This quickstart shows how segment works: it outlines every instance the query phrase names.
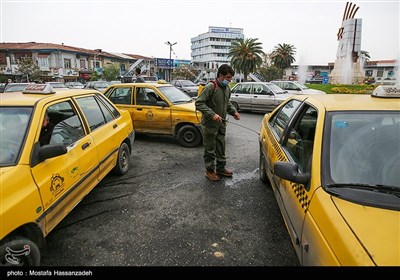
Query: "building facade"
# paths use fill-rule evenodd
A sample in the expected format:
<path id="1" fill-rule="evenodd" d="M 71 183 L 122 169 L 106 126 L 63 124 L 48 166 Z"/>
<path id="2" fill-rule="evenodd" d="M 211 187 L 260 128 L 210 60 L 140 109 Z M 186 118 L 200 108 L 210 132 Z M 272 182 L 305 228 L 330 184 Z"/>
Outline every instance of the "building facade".
<path id="1" fill-rule="evenodd" d="M 39 80 L 44 82 L 51 81 L 69 82 L 70 81 L 79 81 L 84 83 L 92 79 L 94 73 L 101 74 L 106 66 L 117 65 L 120 71 L 120 75 L 124 75 L 134 65 L 141 67 L 146 74 L 150 74 L 152 69 L 154 71 L 154 63 L 152 58 L 130 54 L 114 54 L 106 52 L 100 49 L 91 50 L 69 46 L 63 44 L 41 43 L 32 42 L 24 43 L 5 43 L 0 43 L 0 81 L 5 81 L 10 77 L 13 81 L 20 82 L 31 81 L 28 76 L 23 75 L 18 71 L 18 67 L 23 60 L 30 60 L 40 68 L 41 75 Z"/>
<path id="2" fill-rule="evenodd" d="M 244 39 L 243 28 L 221 27 L 210 26 L 207 32 L 191 38 L 191 53 L 192 65 L 202 71 L 206 79 L 213 78 L 212 76 L 216 71 L 220 65 L 225 63 L 230 64 L 230 60 L 228 56 L 229 49 L 233 41 L 240 39 Z"/>

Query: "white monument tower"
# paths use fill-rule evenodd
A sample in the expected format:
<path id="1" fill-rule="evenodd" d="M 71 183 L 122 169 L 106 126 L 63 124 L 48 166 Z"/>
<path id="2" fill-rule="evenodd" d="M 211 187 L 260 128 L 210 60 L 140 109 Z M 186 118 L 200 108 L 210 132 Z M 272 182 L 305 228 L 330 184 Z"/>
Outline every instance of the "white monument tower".
<path id="1" fill-rule="evenodd" d="M 362 83 L 364 79 L 364 76 L 361 70 L 363 61 L 360 54 L 361 48 L 361 41 L 362 19 L 355 19 L 354 17 L 359 8 L 351 3 L 347 2 L 343 16 L 342 25 L 338 32 L 337 37 L 339 42 L 334 67 L 330 75 L 330 84 L 355 84 Z"/>

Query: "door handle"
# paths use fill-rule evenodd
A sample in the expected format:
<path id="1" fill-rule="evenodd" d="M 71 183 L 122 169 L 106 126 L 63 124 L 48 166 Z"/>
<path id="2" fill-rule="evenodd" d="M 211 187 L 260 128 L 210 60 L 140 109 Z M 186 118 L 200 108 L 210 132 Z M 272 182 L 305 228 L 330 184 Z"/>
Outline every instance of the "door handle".
<path id="1" fill-rule="evenodd" d="M 138 111 L 142 111 L 144 109 L 140 108 L 137 108 Z"/>
<path id="2" fill-rule="evenodd" d="M 85 143 L 81 146 L 82 150 L 84 150 L 90 146 L 90 144 L 91 143 L 87 142 Z"/>
<path id="3" fill-rule="evenodd" d="M 114 129 L 118 127 L 117 123 L 116 125 L 115 123 L 113 126 Z"/>

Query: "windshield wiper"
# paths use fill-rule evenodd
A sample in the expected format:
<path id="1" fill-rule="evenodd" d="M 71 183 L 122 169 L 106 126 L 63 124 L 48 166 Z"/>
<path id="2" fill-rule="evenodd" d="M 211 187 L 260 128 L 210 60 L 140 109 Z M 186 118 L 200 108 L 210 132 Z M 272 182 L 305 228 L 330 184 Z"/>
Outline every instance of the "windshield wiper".
<path id="1" fill-rule="evenodd" d="M 337 183 L 333 184 L 329 184 L 325 187 L 330 188 L 343 188 L 358 189 L 367 190 L 385 193 L 400 193 L 400 187 L 384 185 L 379 185 L 381 184 L 375 185 L 368 184 L 354 183 L 342 183 L 338 184 Z"/>

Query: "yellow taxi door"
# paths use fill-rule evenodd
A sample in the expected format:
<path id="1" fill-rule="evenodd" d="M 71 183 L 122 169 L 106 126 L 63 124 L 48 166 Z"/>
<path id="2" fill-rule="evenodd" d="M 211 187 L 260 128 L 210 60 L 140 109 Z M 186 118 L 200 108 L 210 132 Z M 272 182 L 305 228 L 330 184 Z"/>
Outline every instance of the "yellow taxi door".
<path id="1" fill-rule="evenodd" d="M 154 88 L 143 85 L 135 88 L 135 102 L 132 109 L 131 114 L 134 125 L 135 131 L 142 133 L 170 134 L 172 133 L 171 110 L 169 106 L 162 106 L 156 103 L 159 101 L 164 101 L 163 97 L 159 94 L 157 92 Z"/>
<path id="2" fill-rule="evenodd" d="M 314 138 L 317 120 L 317 110 L 308 105 L 303 105 L 294 117 L 292 124 L 285 136 L 287 139 L 282 141 L 282 147 L 286 152 L 290 162 L 295 162 L 298 166 L 300 173 L 307 173 L 311 174 L 311 165 L 313 153 Z M 303 226 L 306 213 L 312 197 L 312 193 L 314 189 L 310 188 L 310 183 L 304 184 L 297 183 L 285 180 L 274 175 L 274 177 L 284 208 L 285 221 L 289 221 L 288 227 L 291 232 L 292 241 L 299 256 L 301 256 L 301 252 L 304 244 L 301 243 Z"/>
<path id="3" fill-rule="evenodd" d="M 82 122 L 82 120 L 70 99 L 67 99 L 60 102 L 54 103 L 47 107 L 46 111 L 49 116 L 49 121 L 53 123 L 54 127 L 49 144 L 63 144 L 67 149 L 67 153 L 63 155 L 45 160 L 35 165 L 31 169 L 32 175 L 39 189 L 44 208 L 44 214 L 41 218 L 46 220 L 45 232 L 50 232 L 71 210 L 83 197 L 87 193 L 94 187 L 98 179 L 98 159 L 96 147 L 92 138 L 87 133 Z M 37 142 L 39 140 L 40 128 L 38 128 Z M 45 112 L 43 110 L 41 118 L 45 118 Z"/>
<path id="4" fill-rule="evenodd" d="M 125 139 L 119 134 L 123 133 L 118 126 L 117 122 L 109 111 L 105 106 L 95 95 L 76 98 L 76 100 L 84 113 L 86 119 L 89 126 L 91 137 L 97 149 L 99 168 L 99 180 L 109 173 L 109 172 L 115 165 L 117 159 L 119 146 L 120 146 L 120 139 Z"/>

